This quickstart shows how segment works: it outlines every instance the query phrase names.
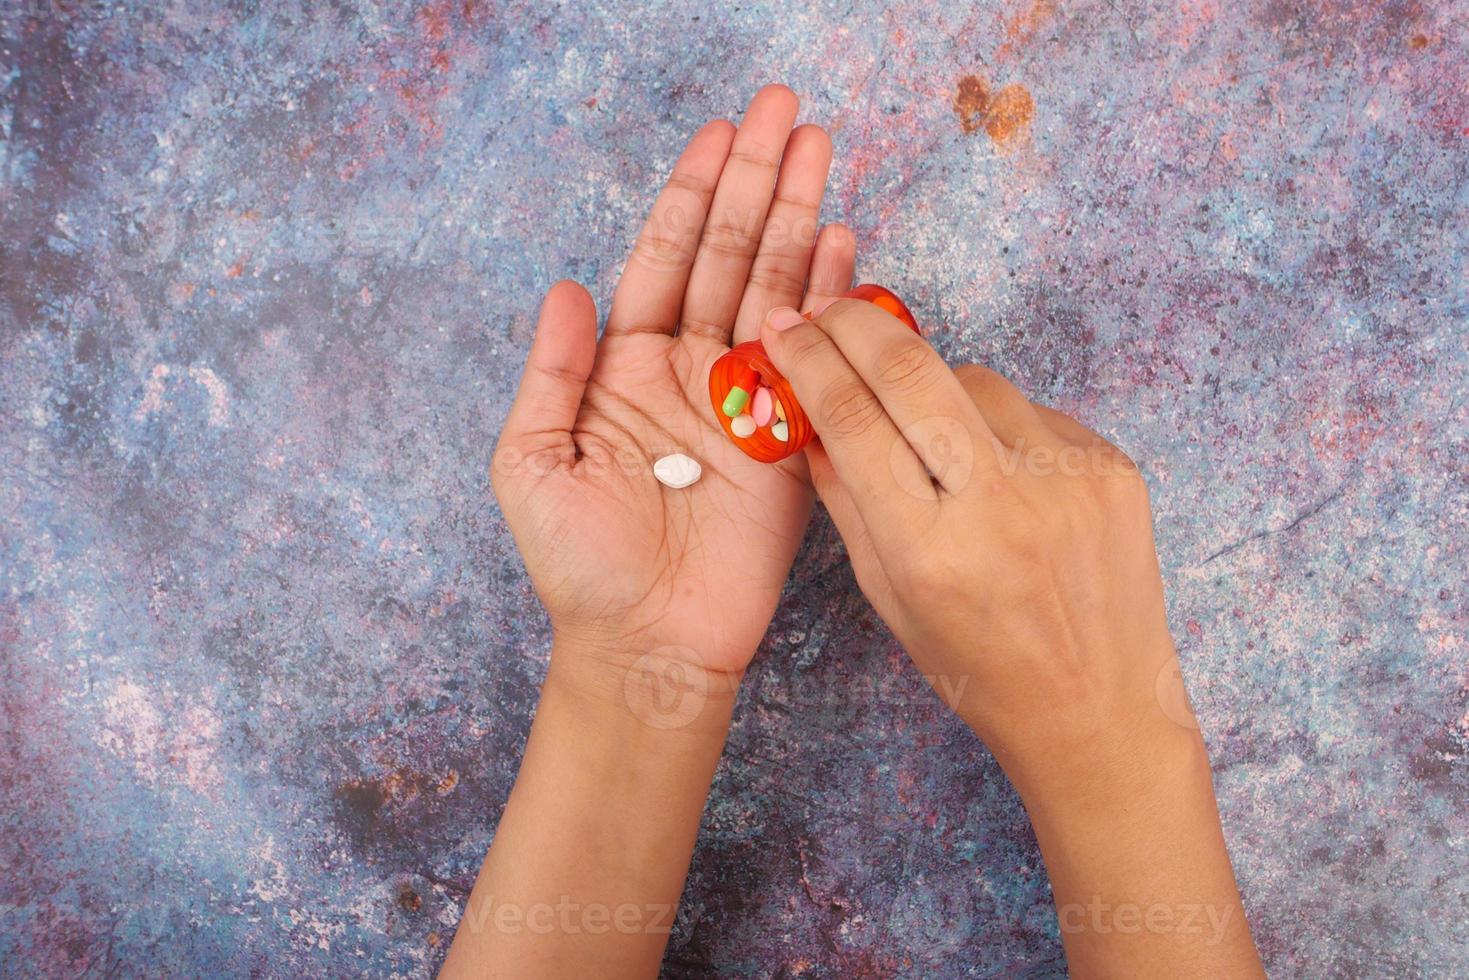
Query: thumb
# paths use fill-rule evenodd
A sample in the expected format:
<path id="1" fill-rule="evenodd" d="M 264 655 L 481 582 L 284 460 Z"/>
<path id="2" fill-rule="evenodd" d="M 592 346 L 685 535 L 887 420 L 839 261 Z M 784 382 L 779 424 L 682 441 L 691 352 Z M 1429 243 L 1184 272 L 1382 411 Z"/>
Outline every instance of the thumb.
<path id="1" fill-rule="evenodd" d="M 549 452 L 556 454 L 553 462 L 568 463 L 576 458 L 571 433 L 595 359 L 597 322 L 595 304 L 586 290 L 576 283 L 565 279 L 552 286 L 543 301 L 534 338 L 515 399 L 501 433 L 496 452 L 495 473 L 515 468 L 528 456 Z"/>

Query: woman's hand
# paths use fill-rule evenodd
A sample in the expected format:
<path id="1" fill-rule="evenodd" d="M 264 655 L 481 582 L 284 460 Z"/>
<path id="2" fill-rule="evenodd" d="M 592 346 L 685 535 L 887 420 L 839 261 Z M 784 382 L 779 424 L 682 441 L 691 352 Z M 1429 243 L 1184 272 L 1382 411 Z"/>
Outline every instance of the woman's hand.
<path id="1" fill-rule="evenodd" d="M 765 332 L 766 349 L 791 382 L 821 441 L 809 454 L 816 487 L 846 541 L 861 587 L 926 676 L 995 752 L 1018 783 L 1044 779 L 1059 770 L 1087 770 L 1179 728 L 1160 709 L 1154 681 L 1173 660 L 1145 486 L 1134 464 L 1115 447 L 1059 412 L 1032 405 L 1013 385 L 991 370 L 970 365 L 951 372 L 929 346 L 872 304 L 844 300 L 830 306 L 813 322 Z"/>
<path id="2" fill-rule="evenodd" d="M 811 496 L 803 459 L 768 466 L 745 457 L 725 436 L 712 415 L 707 392 L 708 367 L 734 343 L 753 338 L 769 308 L 824 301 L 850 288 L 855 248 L 847 229 L 832 225 L 817 236 L 818 213 L 831 157 L 830 139 L 813 124 L 792 129 L 798 102 L 789 89 L 775 84 L 756 94 L 738 131 L 726 121 L 711 122 L 690 140 L 641 232 L 614 296 L 604 337 L 597 343 L 595 306 L 582 287 L 563 281 L 547 294 L 519 393 L 502 434 L 493 465 L 493 487 L 557 636 L 557 650 L 575 646 L 620 671 L 648 652 L 737 676 L 748 664 L 768 623 L 808 520 Z M 704 469 L 700 481 L 685 489 L 667 489 L 653 478 L 654 460 L 678 451 L 695 458 Z"/>
<path id="3" fill-rule="evenodd" d="M 1221 836 L 1203 744 L 1178 682 L 1144 484 L 1133 462 L 1099 436 L 1060 412 L 1034 405 L 997 373 L 973 365 L 950 371 L 930 346 L 872 304 L 847 300 L 831 304 L 810 323 L 791 310 L 773 311 L 761 334 L 769 355 L 789 381 L 821 441 L 807 450 L 814 484 L 848 547 L 860 586 L 925 675 L 993 751 L 1027 804 L 1046 859 L 1073 975 L 1258 975 L 1259 968 Z"/>
<path id="4" fill-rule="evenodd" d="M 754 336 L 769 307 L 823 301 L 850 288 L 854 257 L 851 237 L 839 225 L 814 234 L 832 149 L 826 134 L 814 125 L 792 129 L 798 104 L 789 89 L 772 85 L 755 96 L 738 131 L 726 122 L 710 123 L 691 140 L 648 219 L 618 286 L 601 343 L 591 298 L 574 283 L 558 283 L 546 297 L 525 374 L 495 455 L 493 486 L 555 632 L 551 662 L 517 780 L 445 964 L 443 976 L 654 976 L 671 928 L 710 781 L 727 731 L 736 685 L 769 622 L 810 513 L 811 496 L 802 461 L 772 467 L 746 458 L 715 424 L 706 389 L 709 365 L 731 345 Z M 686 489 L 667 489 L 652 477 L 653 460 L 678 451 L 701 462 L 703 478 Z"/>

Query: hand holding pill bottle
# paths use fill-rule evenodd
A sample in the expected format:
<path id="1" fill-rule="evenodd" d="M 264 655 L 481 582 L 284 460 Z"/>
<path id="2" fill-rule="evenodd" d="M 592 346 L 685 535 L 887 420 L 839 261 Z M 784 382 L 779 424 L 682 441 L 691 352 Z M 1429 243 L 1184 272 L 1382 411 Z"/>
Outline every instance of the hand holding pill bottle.
<path id="1" fill-rule="evenodd" d="M 747 455 L 761 462 L 775 463 L 801 451 L 815 435 L 810 422 L 787 381 L 771 361 L 762 343 L 757 339 L 737 345 L 713 364 L 709 379 L 710 396 L 715 415 L 731 441 Z M 916 320 L 906 306 L 894 293 L 877 284 L 862 284 L 849 291 L 844 297 L 867 301 L 895 317 L 921 336 Z"/>
<path id="2" fill-rule="evenodd" d="M 1222 836 L 1205 744 L 1185 694 L 1168 623 L 1144 475 L 1122 451 L 1069 415 L 1033 402 L 1007 378 L 978 364 L 950 369 L 931 347 L 908 334 L 909 324 L 861 302 L 837 301 L 810 318 L 785 308 L 768 314 L 760 337 L 784 384 L 803 400 L 819 441 L 805 451 L 814 487 L 843 539 L 858 584 L 936 694 L 984 740 L 1025 801 L 1047 866 L 1071 969 L 1078 976 L 1262 976 Z M 1140 902 L 1154 908 L 1208 907 L 1217 925 L 1207 941 L 1195 934 L 1124 931 L 1076 924 L 1078 910 Z"/>

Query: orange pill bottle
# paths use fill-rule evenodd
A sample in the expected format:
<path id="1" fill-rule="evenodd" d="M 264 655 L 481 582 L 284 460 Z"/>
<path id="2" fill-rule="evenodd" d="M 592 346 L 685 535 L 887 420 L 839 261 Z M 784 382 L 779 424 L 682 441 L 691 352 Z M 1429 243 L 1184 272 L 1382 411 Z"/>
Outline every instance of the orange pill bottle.
<path id="1" fill-rule="evenodd" d="M 809 419 L 801 408 L 786 378 L 773 366 L 760 340 L 740 343 L 712 364 L 709 379 L 709 392 L 714 415 L 730 440 L 751 458 L 767 463 L 775 463 L 802 450 L 815 437 Z M 784 416 L 786 439 L 777 438 L 776 424 L 759 425 L 747 436 L 736 435 L 735 423 L 744 411 L 732 416 L 725 412 L 735 386 L 752 384 L 751 379 L 755 385 L 769 389 Z M 868 301 L 896 317 L 916 333 L 920 333 L 916 320 L 900 299 L 886 288 L 873 284 L 862 284 L 847 293 L 846 297 Z M 756 392 L 741 388 L 747 399 Z"/>

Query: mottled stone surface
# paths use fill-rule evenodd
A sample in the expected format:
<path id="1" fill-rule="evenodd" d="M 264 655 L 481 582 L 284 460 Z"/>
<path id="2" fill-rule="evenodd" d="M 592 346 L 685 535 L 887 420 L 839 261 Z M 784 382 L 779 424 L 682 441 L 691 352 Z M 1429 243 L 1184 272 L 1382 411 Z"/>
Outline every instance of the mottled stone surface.
<path id="1" fill-rule="evenodd" d="M 1466 616 L 1469 15 L 1461 2 L 999 2 L 667 11 L 662 4 L 304 4 L 7 2 L 0 17 L 0 971 L 15 975 L 425 975 L 437 965 L 513 779 L 546 657 L 547 630 L 484 477 L 544 287 L 574 276 L 606 303 L 627 243 L 684 137 L 709 116 L 734 114 L 762 81 L 785 79 L 834 135 L 838 154 L 826 212 L 859 230 L 861 275 L 900 290 L 950 360 L 981 359 L 1115 438 L 1147 469 L 1183 667 L 1211 744 L 1227 830 L 1260 945 L 1276 976 L 1445 976 L 1469 973 Z M 668 975 L 1059 975 L 1063 970 L 1044 874 L 1023 813 L 992 759 L 930 695 L 860 597 L 828 521 L 818 518 L 752 674 L 718 775 L 668 964 Z"/>

